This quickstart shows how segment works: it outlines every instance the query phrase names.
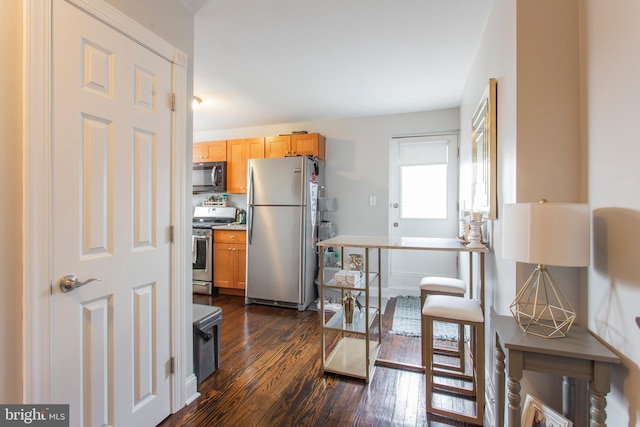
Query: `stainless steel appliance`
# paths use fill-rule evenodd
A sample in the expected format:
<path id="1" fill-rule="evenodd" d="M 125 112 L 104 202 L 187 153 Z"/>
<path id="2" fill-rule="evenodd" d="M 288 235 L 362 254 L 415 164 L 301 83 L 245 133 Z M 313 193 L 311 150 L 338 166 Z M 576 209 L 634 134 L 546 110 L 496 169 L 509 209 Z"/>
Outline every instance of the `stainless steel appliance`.
<path id="1" fill-rule="evenodd" d="M 284 158 L 250 159 L 248 165 L 247 226 L 247 250 L 246 303 L 257 303 L 290 307 L 294 307 L 301 311 L 314 301 L 316 293 L 314 279 L 317 262 L 314 226 L 317 216 L 317 191 L 324 178 L 319 161 L 306 157 L 284 157 Z"/>
<path id="2" fill-rule="evenodd" d="M 194 293 L 212 295 L 213 289 L 213 238 L 212 227 L 219 225 L 225 225 L 235 221 L 236 213 L 236 207 L 208 206 L 195 207 L 192 228 L 192 258 L 193 263 L 192 284 L 192 289 Z"/>
<path id="3" fill-rule="evenodd" d="M 222 161 L 220 162 L 211 162 L 195 163 L 193 166 L 193 175 L 192 177 L 193 193 L 208 192 L 222 192 L 226 191 L 226 162 Z"/>
<path id="4" fill-rule="evenodd" d="M 213 289 L 212 285 L 213 279 L 213 260 L 212 231 L 210 227 L 207 229 L 199 229 L 194 227 L 192 234 L 192 244 L 193 266 L 192 287 L 193 293 L 204 294 L 211 295 Z"/>

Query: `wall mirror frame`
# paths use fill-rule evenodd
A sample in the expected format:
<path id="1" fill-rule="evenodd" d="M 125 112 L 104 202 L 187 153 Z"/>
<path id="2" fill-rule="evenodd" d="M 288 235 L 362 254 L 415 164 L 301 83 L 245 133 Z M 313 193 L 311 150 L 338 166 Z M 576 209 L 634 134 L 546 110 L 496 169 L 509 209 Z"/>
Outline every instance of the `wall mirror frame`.
<path id="1" fill-rule="evenodd" d="M 472 147 L 472 210 L 481 211 L 484 218 L 491 219 L 497 219 L 497 200 L 496 193 L 497 189 L 496 172 L 497 166 L 496 162 L 497 130 L 497 83 L 495 78 L 491 78 L 473 115 L 471 125 Z"/>

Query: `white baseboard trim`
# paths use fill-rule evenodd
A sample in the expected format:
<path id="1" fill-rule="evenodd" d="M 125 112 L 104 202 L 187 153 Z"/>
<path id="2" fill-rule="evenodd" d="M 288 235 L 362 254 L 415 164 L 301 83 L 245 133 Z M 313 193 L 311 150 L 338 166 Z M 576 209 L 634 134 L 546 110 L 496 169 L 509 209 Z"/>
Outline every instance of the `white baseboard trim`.
<path id="1" fill-rule="evenodd" d="M 485 399 L 484 418 L 484 422 L 485 426 L 492 427 L 496 427 L 496 423 L 494 411 L 495 407 L 495 390 L 493 382 L 491 378 L 486 378 L 485 383 Z M 486 371 L 486 365 L 485 367 L 485 373 Z"/>
<path id="2" fill-rule="evenodd" d="M 197 378 L 194 374 L 190 374 L 192 375 L 188 376 L 185 382 L 185 396 L 187 396 L 185 406 L 193 402 L 199 398 L 200 394 L 197 390 Z"/>
<path id="3" fill-rule="evenodd" d="M 420 292 L 418 287 L 409 288 L 397 287 L 392 288 L 382 288 L 382 297 L 388 298 L 398 296 L 420 296 Z"/>

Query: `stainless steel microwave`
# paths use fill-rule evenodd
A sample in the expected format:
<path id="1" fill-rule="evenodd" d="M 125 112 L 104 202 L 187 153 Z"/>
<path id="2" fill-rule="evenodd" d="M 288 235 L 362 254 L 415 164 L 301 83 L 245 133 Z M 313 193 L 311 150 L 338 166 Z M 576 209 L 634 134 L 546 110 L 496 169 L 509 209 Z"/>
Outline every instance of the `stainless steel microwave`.
<path id="1" fill-rule="evenodd" d="M 212 162 L 194 163 L 193 168 L 193 193 L 212 192 L 225 192 L 226 190 L 227 177 L 226 162 L 222 161 L 223 162 Z"/>

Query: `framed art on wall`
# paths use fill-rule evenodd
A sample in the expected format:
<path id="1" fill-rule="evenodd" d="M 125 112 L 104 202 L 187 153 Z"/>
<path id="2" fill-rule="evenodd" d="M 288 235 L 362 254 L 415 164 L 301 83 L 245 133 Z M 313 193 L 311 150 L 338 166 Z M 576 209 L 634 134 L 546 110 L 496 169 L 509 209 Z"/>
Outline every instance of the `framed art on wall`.
<path id="1" fill-rule="evenodd" d="M 553 410 L 536 398 L 530 395 L 527 395 L 525 400 L 523 414 L 522 412 L 521 427 L 572 427 L 574 423 L 557 412 Z"/>
<path id="2" fill-rule="evenodd" d="M 487 87 L 473 115 L 471 128 L 472 144 L 472 209 L 483 213 L 484 218 L 497 219 L 496 175 L 497 115 L 497 83 L 495 78 L 491 78 Z"/>

